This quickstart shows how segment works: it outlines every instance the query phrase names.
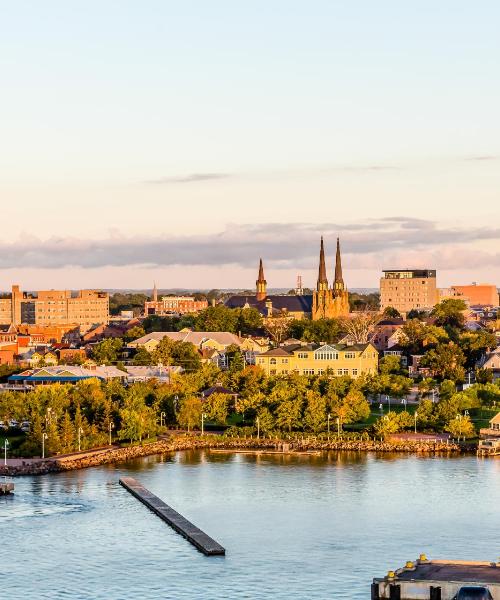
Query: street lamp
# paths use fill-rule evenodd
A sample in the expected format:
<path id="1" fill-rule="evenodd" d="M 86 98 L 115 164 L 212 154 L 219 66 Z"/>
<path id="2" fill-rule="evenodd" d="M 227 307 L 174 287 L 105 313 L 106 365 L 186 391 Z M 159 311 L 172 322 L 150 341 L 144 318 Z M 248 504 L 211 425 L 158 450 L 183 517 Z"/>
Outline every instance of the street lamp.
<path id="1" fill-rule="evenodd" d="M 46 458 L 45 457 L 45 440 L 49 439 L 47 433 L 44 432 L 42 435 L 42 459 Z"/>
<path id="2" fill-rule="evenodd" d="M 332 414 L 328 413 L 327 418 L 327 424 L 328 438 L 330 435 L 330 421 L 331 415 Z"/>
<path id="3" fill-rule="evenodd" d="M 414 429 L 415 435 L 417 432 L 417 423 L 418 411 L 415 411 L 414 416 Z"/>
<path id="4" fill-rule="evenodd" d="M 166 418 L 166 414 L 165 412 L 161 412 L 160 415 L 160 427 L 162 427 L 164 426 L 165 416 Z"/>
<path id="5" fill-rule="evenodd" d="M 81 449 L 81 435 L 83 432 L 83 430 L 80 426 L 78 429 L 78 451 L 82 450 Z"/>
<path id="6" fill-rule="evenodd" d="M 340 418 L 338 417 L 336 418 L 337 426 L 337 431 L 339 438 L 340 436 Z"/>
<path id="7" fill-rule="evenodd" d="M 178 402 L 179 398 L 178 395 L 175 395 L 174 400 L 174 406 L 176 413 L 178 409 Z"/>
<path id="8" fill-rule="evenodd" d="M 8 439 L 5 439 L 4 444 L 4 465 L 6 468 L 7 464 L 7 448 L 9 447 L 9 443 Z"/>
<path id="9" fill-rule="evenodd" d="M 206 414 L 202 412 L 201 417 L 201 434 L 204 435 L 204 421 L 207 416 Z"/>
<path id="10" fill-rule="evenodd" d="M 112 431 L 114 428 L 114 423 L 111 421 L 110 421 L 108 426 L 109 436 L 109 444 L 111 447 L 112 443 Z"/>
<path id="11" fill-rule="evenodd" d="M 257 439 L 261 438 L 260 437 L 260 420 L 258 416 L 257 416 L 256 420 L 257 426 Z"/>

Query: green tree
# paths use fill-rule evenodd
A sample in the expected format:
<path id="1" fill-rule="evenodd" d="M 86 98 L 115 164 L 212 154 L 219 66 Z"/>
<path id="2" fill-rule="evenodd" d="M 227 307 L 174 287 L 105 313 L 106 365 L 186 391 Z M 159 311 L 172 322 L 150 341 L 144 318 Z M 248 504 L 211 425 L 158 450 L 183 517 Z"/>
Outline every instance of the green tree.
<path id="1" fill-rule="evenodd" d="M 288 430 L 289 433 L 293 429 L 302 427 L 302 400 L 296 397 L 285 397 L 278 405 L 275 412 L 275 422 L 278 428 L 282 430 Z"/>
<path id="2" fill-rule="evenodd" d="M 431 349 L 423 355 L 420 361 L 420 366 L 429 368 L 434 375 L 441 379 L 449 379 L 458 382 L 463 381 L 465 377 L 465 369 L 464 371 L 465 358 L 464 354 L 460 347 L 452 342 L 448 344 L 440 344 L 435 348 Z"/>
<path id="3" fill-rule="evenodd" d="M 225 331 L 233 333 L 237 333 L 238 322 L 240 315 L 236 310 L 227 307 L 222 304 L 217 304 L 219 305 L 209 307 L 199 313 L 195 319 L 194 325 L 195 331 L 209 331 L 213 332 L 220 331 Z"/>
<path id="4" fill-rule="evenodd" d="M 398 310 L 391 306 L 387 306 L 384 310 L 383 312 L 383 316 L 387 318 L 401 318 L 401 314 Z"/>
<path id="5" fill-rule="evenodd" d="M 433 317 L 437 325 L 443 327 L 459 330 L 463 329 L 465 321 L 464 311 L 468 310 L 464 300 L 453 299 L 446 299 L 436 305 L 431 313 L 431 317 Z"/>
<path id="6" fill-rule="evenodd" d="M 153 364 L 153 359 L 151 353 L 144 347 L 139 347 L 133 358 L 134 365 L 140 365 L 147 366 Z"/>
<path id="7" fill-rule="evenodd" d="M 317 392 L 309 390 L 306 395 L 306 409 L 304 415 L 304 428 L 316 434 L 324 430 L 326 426 L 326 399 Z"/>
<path id="8" fill-rule="evenodd" d="M 139 326 L 135 326 L 126 331 L 126 332 L 124 336 L 124 340 L 128 342 L 134 340 L 138 339 L 142 337 L 146 334 L 145 329 Z"/>
<path id="9" fill-rule="evenodd" d="M 460 439 L 461 438 L 465 439 L 475 437 L 476 433 L 474 426 L 470 419 L 469 415 L 456 415 L 455 417 L 449 420 L 445 427 L 446 431 L 450 432 L 454 438 Z"/>
<path id="10" fill-rule="evenodd" d="M 73 451 L 75 447 L 75 431 L 74 426 L 68 411 L 65 411 L 61 426 L 60 436 L 61 444 L 61 449 L 63 453 L 68 453 Z"/>
<path id="11" fill-rule="evenodd" d="M 92 350 L 92 357 L 97 364 L 110 364 L 118 361 L 120 352 L 122 348 L 123 344 L 122 340 L 119 338 L 107 338 L 96 344 Z"/>
<path id="12" fill-rule="evenodd" d="M 226 425 L 226 423 L 229 412 L 231 398 L 228 394 L 216 393 L 212 393 L 204 402 L 204 407 L 203 407 L 207 414 L 209 419 L 221 425 Z"/>
<path id="13" fill-rule="evenodd" d="M 242 335 L 255 335 L 263 326 L 263 321 L 262 316 L 256 308 L 244 308 L 242 309 L 236 309 L 237 318 L 236 329 L 237 332 Z"/>
<path id="14" fill-rule="evenodd" d="M 156 429 L 156 417 L 152 408 L 146 405 L 144 393 L 139 386 L 130 386 L 125 397 L 123 408 L 120 410 L 121 428 L 118 433 L 119 439 L 128 439 L 132 441 L 138 441 L 142 443 L 144 436 L 154 433 Z"/>
<path id="15" fill-rule="evenodd" d="M 272 432 L 274 428 L 274 418 L 271 412 L 267 407 L 263 406 L 258 412 L 257 416 L 259 423 L 259 427 L 260 431 L 268 434 Z"/>
<path id="16" fill-rule="evenodd" d="M 473 369 L 481 357 L 489 350 L 496 347 L 497 341 L 495 334 L 484 330 L 482 330 L 475 332 L 466 332 L 461 335 L 459 339 L 459 344 L 466 357 L 466 361 L 465 366 L 470 369 Z"/>
<path id="17" fill-rule="evenodd" d="M 428 325 L 416 319 L 408 319 L 400 330 L 400 335 L 399 344 L 406 349 L 407 354 L 421 354 L 427 349 L 435 346 L 448 340 L 448 335 L 444 328 L 433 325 Z"/>
<path id="18" fill-rule="evenodd" d="M 201 423 L 201 418 L 203 407 L 201 399 L 193 396 L 186 398 L 183 400 L 179 411 L 177 417 L 178 422 L 181 427 L 186 427 L 189 431 L 193 428 Z"/>

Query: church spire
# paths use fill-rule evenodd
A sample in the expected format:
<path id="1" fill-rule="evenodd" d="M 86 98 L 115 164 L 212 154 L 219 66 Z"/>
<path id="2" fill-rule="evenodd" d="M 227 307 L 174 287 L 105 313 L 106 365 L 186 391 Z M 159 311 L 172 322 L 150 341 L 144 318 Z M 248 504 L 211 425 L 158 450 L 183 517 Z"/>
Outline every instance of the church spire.
<path id="1" fill-rule="evenodd" d="M 158 300 L 158 294 L 157 289 L 156 282 L 154 282 L 153 292 L 152 294 L 152 298 L 153 302 L 157 302 Z"/>
<path id="2" fill-rule="evenodd" d="M 334 291 L 343 291 L 345 288 L 342 271 L 340 244 L 339 238 L 337 238 L 336 259 L 335 268 Z"/>
<path id="3" fill-rule="evenodd" d="M 319 269 L 317 285 L 317 290 L 319 291 L 328 289 L 328 281 L 326 273 L 326 267 L 323 236 L 321 238 L 320 252 L 319 265 Z"/>
<path id="4" fill-rule="evenodd" d="M 259 264 L 259 271 L 258 278 L 256 282 L 256 300 L 261 301 L 265 299 L 267 295 L 267 281 L 265 280 L 263 264 L 262 257 Z"/>

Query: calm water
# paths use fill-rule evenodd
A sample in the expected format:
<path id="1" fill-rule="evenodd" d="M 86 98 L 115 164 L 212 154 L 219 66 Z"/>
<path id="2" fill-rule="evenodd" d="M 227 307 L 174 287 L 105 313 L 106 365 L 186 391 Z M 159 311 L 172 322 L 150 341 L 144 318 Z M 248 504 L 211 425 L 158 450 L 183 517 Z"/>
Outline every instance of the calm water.
<path id="1" fill-rule="evenodd" d="M 185 598 L 368 599 L 371 580 L 425 551 L 430 557 L 494 560 L 499 556 L 498 533 L 500 526 L 500 459 L 477 460 L 474 456 L 456 459 L 343 455 L 288 457 L 215 454 L 199 452 L 143 459 L 123 465 L 17 480 L 15 497 L 0 498 L 1 582 L 0 597 L 12 599 L 181 599 Z M 135 477 L 226 547 L 228 556 L 206 558 L 118 485 L 118 477 L 127 474 Z"/>

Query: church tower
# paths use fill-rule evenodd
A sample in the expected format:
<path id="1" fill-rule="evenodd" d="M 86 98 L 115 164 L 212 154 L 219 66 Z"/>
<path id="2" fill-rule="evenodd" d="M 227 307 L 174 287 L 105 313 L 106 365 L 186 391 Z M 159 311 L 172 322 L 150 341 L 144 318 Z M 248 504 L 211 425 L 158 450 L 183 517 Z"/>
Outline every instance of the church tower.
<path id="1" fill-rule="evenodd" d="M 154 284 L 152 295 L 152 301 L 154 302 L 158 302 L 158 295 L 156 283 L 155 281 Z"/>
<path id="2" fill-rule="evenodd" d="M 334 280 L 331 288 L 329 288 L 327 277 L 323 237 L 321 239 L 319 269 L 317 288 L 313 293 L 311 317 L 313 320 L 334 318 L 342 316 L 347 316 L 349 312 L 348 292 L 346 291 L 343 279 L 339 238 L 337 238 L 336 258 Z"/>
<path id="3" fill-rule="evenodd" d="M 256 301 L 263 301 L 267 296 L 267 281 L 265 280 L 264 273 L 262 258 L 261 257 L 259 267 L 259 273 L 258 278 L 256 282 Z"/>

